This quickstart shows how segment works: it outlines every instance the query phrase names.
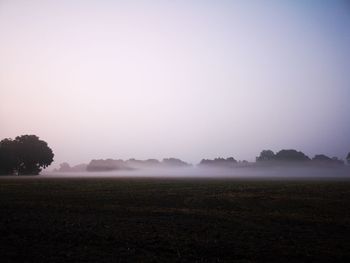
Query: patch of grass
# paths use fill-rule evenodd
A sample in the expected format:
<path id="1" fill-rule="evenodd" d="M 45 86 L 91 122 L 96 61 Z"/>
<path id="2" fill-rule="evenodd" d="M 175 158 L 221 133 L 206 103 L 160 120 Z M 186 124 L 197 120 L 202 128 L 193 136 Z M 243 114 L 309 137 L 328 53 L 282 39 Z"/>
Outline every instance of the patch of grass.
<path id="1" fill-rule="evenodd" d="M 249 180 L 207 179 L 93 178 L 0 178 L 0 262 L 132 262 L 250 262 L 345 262 L 350 260 L 350 251 L 347 246 L 350 242 L 350 181 L 331 182 L 327 181 L 259 181 Z"/>

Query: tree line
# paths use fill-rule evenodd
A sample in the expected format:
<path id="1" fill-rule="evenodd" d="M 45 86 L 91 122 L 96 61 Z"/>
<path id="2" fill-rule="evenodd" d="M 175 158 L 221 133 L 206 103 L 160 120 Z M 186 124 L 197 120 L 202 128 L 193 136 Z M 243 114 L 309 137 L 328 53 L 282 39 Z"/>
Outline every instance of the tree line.
<path id="1" fill-rule="evenodd" d="M 300 162 L 311 163 L 309 162 L 318 163 L 341 165 L 344 164 L 344 161 L 335 157 L 330 158 L 326 155 L 322 154 L 316 154 L 312 159 L 302 152 L 292 149 L 288 149 L 290 150 L 282 150 L 276 153 L 276 154 L 271 150 L 263 150 L 257 158 L 256 156 L 256 161 L 259 162 L 277 162 L 275 161 L 284 162 Z M 350 162 L 350 151 L 348 155 L 347 154 L 347 158 Z"/>
<path id="2" fill-rule="evenodd" d="M 42 169 L 48 167 L 53 161 L 54 154 L 52 150 L 45 141 L 41 140 L 35 135 L 23 135 L 18 136 L 14 139 L 7 138 L 0 141 L 0 175 L 35 175 L 40 173 Z M 344 165 L 344 161 L 334 157 L 329 157 L 323 154 L 318 154 L 311 158 L 302 152 L 292 149 L 284 149 L 275 153 L 271 150 L 263 150 L 257 158 L 255 163 L 251 163 L 247 161 L 237 161 L 234 157 L 223 158 L 221 157 L 213 159 L 202 159 L 198 165 L 201 167 L 223 167 L 227 168 L 256 165 L 296 164 L 329 165 L 333 166 L 338 165 Z M 142 160 L 130 159 L 126 161 L 109 159 L 103 160 L 93 160 L 88 164 L 82 164 L 75 167 L 70 167 L 67 163 L 61 164 L 61 168 L 55 171 L 65 172 L 74 171 L 102 171 L 152 168 L 156 167 L 163 168 L 190 167 L 191 165 L 179 159 L 173 158 L 166 158 L 161 161 L 154 159 Z M 350 151 L 346 157 L 347 162 L 350 164 Z"/>
<path id="3" fill-rule="evenodd" d="M 225 159 L 220 157 L 213 159 L 202 159 L 198 166 L 221 167 L 225 167 L 250 166 L 254 165 L 256 166 L 291 165 L 324 165 L 333 166 L 344 165 L 344 161 L 335 157 L 329 157 L 323 154 L 317 154 L 312 158 L 308 157 L 307 155 L 300 151 L 293 149 L 283 149 L 275 153 L 271 150 L 265 150 L 261 151 L 260 155 L 256 157 L 256 163 L 250 163 L 246 161 L 238 161 L 231 157 Z M 346 158 L 348 163 L 350 164 L 350 151 Z"/>

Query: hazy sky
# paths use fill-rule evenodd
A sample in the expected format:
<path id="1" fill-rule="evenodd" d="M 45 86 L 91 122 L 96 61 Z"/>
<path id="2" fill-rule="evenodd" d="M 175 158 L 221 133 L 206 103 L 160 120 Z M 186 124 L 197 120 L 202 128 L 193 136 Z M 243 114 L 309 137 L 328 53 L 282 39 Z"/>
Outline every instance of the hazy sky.
<path id="1" fill-rule="evenodd" d="M 350 4 L 345 1 L 276 1 L 194 1 L 189 0 L 177 1 L 85 1 L 62 1 L 0 0 L 0 139 L 25 134 L 35 134 L 47 141 L 54 151 L 56 164 L 65 161 L 72 163 L 86 162 L 93 158 L 151 158 L 176 157 L 195 163 L 204 158 L 233 156 L 237 159 L 253 160 L 262 149 L 294 148 L 303 151 L 312 157 L 316 152 L 344 158 L 350 147 Z"/>

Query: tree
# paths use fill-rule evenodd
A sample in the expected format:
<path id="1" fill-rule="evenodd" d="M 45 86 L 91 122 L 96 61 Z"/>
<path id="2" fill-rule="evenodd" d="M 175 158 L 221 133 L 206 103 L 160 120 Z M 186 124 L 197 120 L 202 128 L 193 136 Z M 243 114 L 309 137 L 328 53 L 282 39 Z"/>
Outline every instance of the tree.
<path id="1" fill-rule="evenodd" d="M 51 149 L 46 142 L 41 140 L 35 135 L 23 135 L 15 138 L 16 146 L 18 150 L 18 156 L 19 162 L 17 168 L 18 174 L 39 174 L 42 169 L 50 165 L 53 161 L 54 154 Z"/>
<path id="2" fill-rule="evenodd" d="M 256 161 L 269 161 L 274 160 L 275 156 L 274 152 L 271 150 L 263 150 L 260 154 L 260 156 L 256 157 Z"/>
<path id="3" fill-rule="evenodd" d="M 288 161 L 297 162 L 304 161 L 308 161 L 311 159 L 303 153 L 304 152 L 293 150 L 295 149 L 290 149 L 288 150 L 282 150 L 277 153 L 276 152 L 275 158 L 276 160 L 281 161 Z"/>
<path id="4" fill-rule="evenodd" d="M 331 166 L 338 165 L 343 165 L 344 163 L 345 162 L 341 160 L 336 157 L 331 158 L 323 154 L 317 154 L 319 155 L 315 155 L 315 156 L 312 160 L 315 164 L 326 165 L 333 165 Z"/>
<path id="5" fill-rule="evenodd" d="M 66 162 L 62 163 L 60 165 L 59 171 L 62 172 L 69 172 L 71 169 L 70 165 Z"/>
<path id="6" fill-rule="evenodd" d="M 346 158 L 347 161 L 350 166 L 350 152 L 349 152 Z"/>
<path id="7" fill-rule="evenodd" d="M 187 167 L 191 165 L 179 159 L 175 158 L 164 158 L 162 161 L 162 165 L 166 166 L 167 167 Z"/>
<path id="8" fill-rule="evenodd" d="M 237 162 L 233 157 L 229 157 L 225 159 L 226 158 L 219 157 L 212 160 L 210 159 L 202 159 L 200 163 L 199 162 L 199 166 L 216 167 L 223 167 L 227 168 L 234 167 L 237 163 Z"/>
<path id="9" fill-rule="evenodd" d="M 53 161 L 54 154 L 51 149 L 46 142 L 41 140 L 35 135 L 23 135 L 15 138 L 15 140 L 5 139 L 0 142 L 0 172 L 7 174 L 13 174 L 17 173 L 19 175 L 36 175 L 40 173 L 42 169 L 50 165 Z"/>
<path id="10" fill-rule="evenodd" d="M 317 156 L 316 154 L 312 160 L 314 161 L 325 162 L 331 162 L 332 160 L 331 158 L 323 154 L 318 154 Z"/>
<path id="11" fill-rule="evenodd" d="M 14 173 L 18 162 L 18 156 L 17 158 L 15 143 L 10 139 L 7 138 L 0 141 L 0 175 L 9 175 Z"/>

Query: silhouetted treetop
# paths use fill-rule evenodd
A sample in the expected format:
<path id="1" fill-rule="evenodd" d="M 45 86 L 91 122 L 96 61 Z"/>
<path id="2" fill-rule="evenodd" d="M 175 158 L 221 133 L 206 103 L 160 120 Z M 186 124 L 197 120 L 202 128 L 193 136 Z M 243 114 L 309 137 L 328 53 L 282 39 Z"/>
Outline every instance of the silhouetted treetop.
<path id="1" fill-rule="evenodd" d="M 282 150 L 277 153 L 276 154 L 274 158 L 275 160 L 280 161 L 288 161 L 286 162 L 292 161 L 296 162 L 303 161 L 308 161 L 311 159 L 303 153 L 304 152 L 293 150 L 295 149 L 289 149 L 287 150 Z"/>
<path id="2" fill-rule="evenodd" d="M 256 156 L 256 161 L 271 161 L 275 159 L 275 155 L 273 151 L 271 150 L 263 150 L 257 158 Z"/>
<path id="3" fill-rule="evenodd" d="M 165 158 L 162 160 L 162 164 L 163 166 L 176 167 L 186 167 L 191 165 L 179 159 L 175 158 Z"/>
<path id="4" fill-rule="evenodd" d="M 39 137 L 35 135 L 21 135 L 23 136 L 18 136 L 13 140 L 9 139 L 5 139 L 0 142 L 0 172 L 3 174 L 33 175 L 37 175 L 41 172 L 42 168 L 45 168 L 50 165 L 53 161 L 54 154 L 51 149 L 45 141 L 39 139 Z"/>
<path id="5" fill-rule="evenodd" d="M 323 154 L 318 154 L 317 156 L 316 154 L 312 160 L 313 163 L 320 165 L 342 165 L 345 163 L 342 161 L 335 157 L 331 158 Z"/>
<path id="6" fill-rule="evenodd" d="M 233 167 L 237 162 L 233 157 L 223 158 L 219 157 L 212 160 L 210 159 L 202 159 L 200 163 L 199 162 L 199 166 L 203 166 L 218 167 L 227 167 L 225 168 Z"/>
<path id="7" fill-rule="evenodd" d="M 155 159 L 139 160 L 133 158 L 126 161 L 127 166 L 129 166 L 138 169 L 144 168 L 159 167 L 161 163 L 159 160 Z"/>
<path id="8" fill-rule="evenodd" d="M 66 162 L 62 163 L 60 165 L 59 171 L 64 172 L 69 172 L 71 169 L 70 165 Z"/>
<path id="9" fill-rule="evenodd" d="M 191 165 L 179 159 L 175 158 L 166 158 L 162 160 L 162 162 L 156 159 L 138 160 L 133 158 L 125 161 L 121 159 L 116 160 L 112 159 L 107 159 L 93 160 L 87 165 L 86 170 L 89 171 L 96 171 L 94 172 L 103 171 L 126 170 L 142 169 L 145 168 L 147 169 L 152 168 L 169 168 L 188 167 Z"/>
<path id="10" fill-rule="evenodd" d="M 86 166 L 87 168 L 87 164 L 84 164 L 84 163 L 72 166 L 71 167 L 68 163 L 64 162 L 65 163 L 61 163 L 59 168 L 58 169 L 54 169 L 53 172 L 83 172 L 87 171 Z"/>
<path id="11" fill-rule="evenodd" d="M 312 160 L 314 161 L 327 162 L 331 162 L 332 160 L 331 158 L 323 154 L 317 154 L 319 155 L 315 155 Z"/>
<path id="12" fill-rule="evenodd" d="M 105 159 L 101 159 L 97 160 L 91 160 L 87 167 L 86 166 L 87 171 L 96 171 L 96 172 L 100 171 L 104 171 L 123 170 L 130 170 L 130 169 L 123 160 Z"/>

